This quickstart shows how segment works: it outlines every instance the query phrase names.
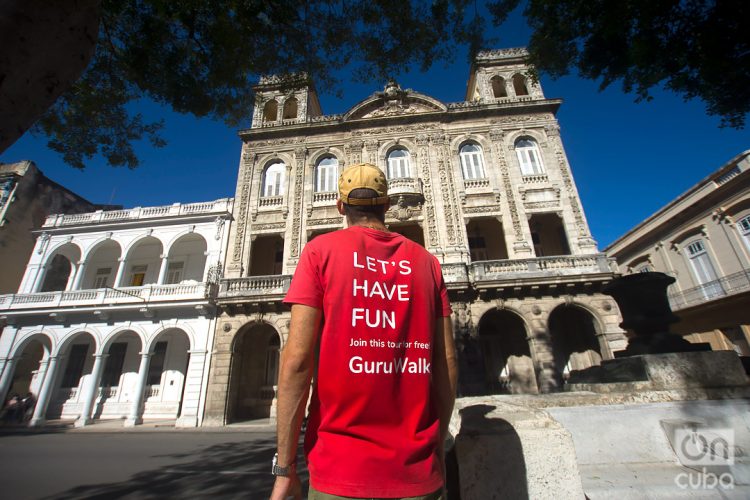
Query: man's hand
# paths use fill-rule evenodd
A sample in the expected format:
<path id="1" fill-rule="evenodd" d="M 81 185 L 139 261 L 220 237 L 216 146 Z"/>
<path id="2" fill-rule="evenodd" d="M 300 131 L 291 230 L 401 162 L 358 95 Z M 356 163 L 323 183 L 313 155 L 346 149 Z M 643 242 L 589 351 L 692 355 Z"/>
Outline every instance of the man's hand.
<path id="1" fill-rule="evenodd" d="M 277 476 L 275 481 L 270 500 L 286 500 L 291 499 L 298 500 L 302 500 L 301 483 L 297 474 L 296 471 L 290 471 L 289 477 Z"/>

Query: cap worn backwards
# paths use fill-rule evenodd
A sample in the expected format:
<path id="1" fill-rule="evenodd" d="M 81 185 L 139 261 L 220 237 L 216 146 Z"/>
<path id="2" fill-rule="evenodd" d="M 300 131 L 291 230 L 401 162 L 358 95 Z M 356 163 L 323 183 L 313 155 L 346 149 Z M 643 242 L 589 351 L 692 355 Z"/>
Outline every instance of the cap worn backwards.
<path id="1" fill-rule="evenodd" d="M 387 181 L 383 172 L 377 166 L 367 163 L 362 163 L 347 167 L 340 175 L 338 183 L 339 189 L 339 197 L 344 204 L 353 205 L 381 205 L 388 202 L 387 188 Z M 376 193 L 376 197 L 368 198 L 356 198 L 350 197 L 350 193 L 356 189 L 370 189 Z"/>

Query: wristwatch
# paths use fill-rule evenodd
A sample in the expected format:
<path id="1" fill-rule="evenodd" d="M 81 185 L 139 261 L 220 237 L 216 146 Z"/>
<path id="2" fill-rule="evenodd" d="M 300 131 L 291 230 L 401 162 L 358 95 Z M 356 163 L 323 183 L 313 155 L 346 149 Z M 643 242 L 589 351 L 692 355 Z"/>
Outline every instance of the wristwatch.
<path id="1" fill-rule="evenodd" d="M 288 477 L 295 467 L 295 463 L 292 463 L 284 467 L 278 465 L 278 453 L 276 453 L 273 458 L 272 463 L 272 468 L 271 473 L 275 476 L 279 476 Z"/>

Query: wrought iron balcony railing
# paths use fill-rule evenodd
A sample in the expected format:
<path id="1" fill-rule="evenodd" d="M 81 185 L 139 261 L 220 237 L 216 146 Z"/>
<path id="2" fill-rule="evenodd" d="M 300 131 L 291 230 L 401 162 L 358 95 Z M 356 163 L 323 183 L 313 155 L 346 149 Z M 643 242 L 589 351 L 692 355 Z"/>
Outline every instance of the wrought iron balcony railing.
<path id="1" fill-rule="evenodd" d="M 744 270 L 703 284 L 683 291 L 673 291 L 669 293 L 669 298 L 670 304 L 673 310 L 678 310 L 721 298 L 750 290 L 750 270 Z"/>

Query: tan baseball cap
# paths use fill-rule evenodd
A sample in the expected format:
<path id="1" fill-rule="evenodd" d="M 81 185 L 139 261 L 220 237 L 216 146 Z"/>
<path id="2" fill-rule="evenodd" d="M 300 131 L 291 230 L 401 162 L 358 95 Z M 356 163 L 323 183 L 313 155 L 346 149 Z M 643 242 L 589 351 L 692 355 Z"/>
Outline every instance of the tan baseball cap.
<path id="1" fill-rule="evenodd" d="M 341 174 L 338 182 L 340 199 L 344 204 L 353 205 L 380 205 L 384 204 L 388 201 L 387 188 L 387 181 L 384 173 L 377 166 L 367 163 L 362 163 L 347 167 Z M 371 198 L 349 198 L 349 194 L 356 189 L 371 189 L 377 193 L 377 197 Z"/>

